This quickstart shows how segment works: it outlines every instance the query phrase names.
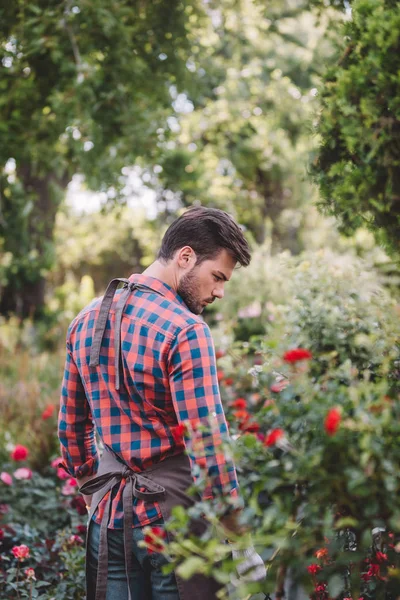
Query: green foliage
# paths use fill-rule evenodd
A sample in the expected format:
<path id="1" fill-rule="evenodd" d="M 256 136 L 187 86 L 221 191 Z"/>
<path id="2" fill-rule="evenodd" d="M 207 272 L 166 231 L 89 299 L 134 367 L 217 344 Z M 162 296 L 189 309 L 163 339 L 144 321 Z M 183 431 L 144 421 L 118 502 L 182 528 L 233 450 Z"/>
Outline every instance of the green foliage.
<path id="1" fill-rule="evenodd" d="M 387 0 L 356 0 L 352 5 L 352 17 L 343 27 L 342 57 L 337 65 L 329 70 L 321 90 L 322 107 L 319 130 L 322 139 L 315 170 L 323 198 L 321 206 L 325 211 L 338 217 L 344 232 L 350 232 L 361 225 L 370 227 L 380 241 L 385 243 L 393 252 L 398 253 L 400 236 L 400 179 L 399 124 L 400 120 L 399 83 L 400 53 L 399 49 L 400 29 L 400 7 L 398 2 Z"/>
<path id="2" fill-rule="evenodd" d="M 102 0 L 80 3 L 37 0 L 33 2 L 12 3 L 0 9 L 0 60 L 2 64 L 0 83 L 0 237 L 2 249 L 8 258 L 1 261 L 3 286 L 0 307 L 1 314 L 12 312 L 24 317 L 42 314 L 44 295 L 44 280 L 53 262 L 53 231 L 56 214 L 66 187 L 75 172 L 83 173 L 90 188 L 103 191 L 114 199 L 126 181 L 120 170 L 141 156 L 152 158 L 156 147 L 158 127 L 163 124 L 170 111 L 170 84 L 183 85 L 187 72 L 185 65 L 188 51 L 188 27 L 191 20 L 201 19 L 202 8 L 183 2 L 142 2 L 138 7 L 125 0 L 109 3 Z"/>
<path id="3" fill-rule="evenodd" d="M 161 132 L 159 144 L 161 153 L 159 164 L 163 169 L 158 178 L 162 188 L 159 192 L 159 205 L 173 206 L 177 196 L 186 206 L 198 201 L 227 210 L 249 229 L 258 242 L 263 242 L 272 233 L 275 249 L 289 247 L 295 252 L 299 252 L 299 241 L 296 237 L 297 228 L 282 227 L 278 220 L 284 208 L 301 206 L 312 194 L 309 183 L 305 181 L 305 169 L 308 155 L 314 143 L 310 131 L 316 103 L 315 86 L 323 63 L 332 54 L 331 45 L 325 35 L 330 19 L 326 13 L 319 19 L 307 2 L 272 2 L 267 5 L 250 0 L 239 2 L 210 3 L 208 10 L 209 21 L 191 31 L 195 42 L 190 62 L 193 76 L 199 83 L 197 88 L 190 90 L 186 99 L 176 95 L 174 106 L 177 120 L 170 126 L 177 132 L 172 137 L 166 129 Z"/>
<path id="4" fill-rule="evenodd" d="M 6 324 L 2 323 L 0 341 L 1 382 L 0 387 L 0 461 L 5 459 L 5 447 L 11 444 L 21 443 L 30 449 L 30 465 L 41 472 L 46 468 L 52 455 L 58 451 L 59 444 L 55 436 L 59 399 L 59 389 L 65 357 L 64 350 L 51 353 L 38 351 L 37 331 L 32 324 L 27 322 L 23 328 L 15 318 Z M 42 416 L 46 410 L 49 415 Z"/>

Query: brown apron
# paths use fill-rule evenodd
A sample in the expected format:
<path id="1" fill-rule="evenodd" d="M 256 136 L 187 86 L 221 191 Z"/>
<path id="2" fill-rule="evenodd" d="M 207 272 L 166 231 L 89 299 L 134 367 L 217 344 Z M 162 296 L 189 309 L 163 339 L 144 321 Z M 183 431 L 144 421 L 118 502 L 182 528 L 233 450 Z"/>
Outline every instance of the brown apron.
<path id="1" fill-rule="evenodd" d="M 88 546 L 86 546 L 86 576 L 87 600 L 106 600 L 108 568 L 107 528 L 111 512 L 112 489 L 123 479 L 127 480 L 122 496 L 124 516 L 123 521 L 125 560 L 125 566 L 128 583 L 132 562 L 132 544 L 133 498 L 158 503 L 163 517 L 166 522 L 171 515 L 171 509 L 175 506 L 191 507 L 196 500 L 185 493 L 193 483 L 189 458 L 183 454 L 167 458 L 149 469 L 140 473 L 135 472 L 119 460 L 109 448 L 105 447 L 96 477 L 84 484 L 79 490 L 86 495 L 93 495 L 89 518 L 87 537 L 88 538 L 93 515 L 99 503 L 108 491 L 110 491 L 100 529 L 96 590 L 95 595 L 88 590 Z M 111 281 L 104 295 L 97 320 L 91 348 L 89 367 L 99 366 L 100 351 L 109 313 L 117 287 L 123 284 L 115 309 L 114 341 L 115 351 L 115 387 L 118 391 L 123 380 L 121 360 L 121 325 L 124 309 L 129 297 L 135 289 L 163 294 L 145 285 L 136 284 L 126 279 L 118 278 Z M 215 580 L 201 575 L 195 575 L 187 581 L 176 576 L 180 600 L 216 600 L 216 592 L 221 588 Z M 205 522 L 197 521 L 193 525 L 193 529 L 198 535 L 208 527 Z M 130 589 L 128 596 L 131 600 Z"/>
<path id="2" fill-rule="evenodd" d="M 86 495 L 93 494 L 89 517 L 87 540 L 93 515 L 98 505 L 108 491 L 110 491 L 100 528 L 96 590 L 95 594 L 89 591 L 88 582 L 88 542 L 86 548 L 86 600 L 106 600 L 108 564 L 107 527 L 111 511 L 112 489 L 124 478 L 126 482 L 122 497 L 124 515 L 123 522 L 126 577 L 128 582 L 132 561 L 132 542 L 133 498 L 158 502 L 165 522 L 171 515 L 171 510 L 175 506 L 191 507 L 196 500 L 185 492 L 193 482 L 189 457 L 183 454 L 168 458 L 149 469 L 139 473 L 135 472 L 118 460 L 109 449 L 105 448 L 101 459 L 97 476 L 83 485 L 79 490 Z M 217 600 L 216 592 L 221 588 L 214 579 L 201 575 L 195 575 L 188 580 L 176 576 L 177 584 L 180 600 Z M 208 526 L 197 520 L 194 526 L 198 535 Z M 127 596 L 131 599 L 130 589 Z M 147 488 L 145 492 L 139 489 Z"/>

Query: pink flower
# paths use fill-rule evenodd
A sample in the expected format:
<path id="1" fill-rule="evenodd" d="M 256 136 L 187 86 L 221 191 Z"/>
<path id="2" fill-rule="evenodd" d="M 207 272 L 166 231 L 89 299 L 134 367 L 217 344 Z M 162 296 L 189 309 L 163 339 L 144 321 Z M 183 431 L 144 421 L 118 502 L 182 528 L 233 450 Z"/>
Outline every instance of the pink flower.
<path id="1" fill-rule="evenodd" d="M 279 382 L 277 382 L 271 385 L 270 390 L 275 393 L 279 393 L 285 389 L 289 384 L 289 381 L 287 380 L 283 380 Z"/>
<path id="2" fill-rule="evenodd" d="M 308 360 L 312 359 L 312 355 L 311 352 L 305 349 L 301 348 L 297 348 L 288 351 L 284 353 L 283 358 L 284 361 L 290 363 L 295 363 L 304 360 Z"/>
<path id="3" fill-rule="evenodd" d="M 32 478 L 32 473 L 31 469 L 24 467 L 17 469 L 14 473 L 14 477 L 19 480 L 28 480 Z"/>
<path id="4" fill-rule="evenodd" d="M 270 447 L 276 444 L 285 434 L 284 430 L 280 428 L 276 428 L 272 430 L 271 430 L 265 438 L 264 443 L 267 447 Z"/>
<path id="5" fill-rule="evenodd" d="M 4 530 L 0 528 L 0 540 L 1 542 L 4 538 Z"/>
<path id="6" fill-rule="evenodd" d="M 25 460 L 28 456 L 29 453 L 28 449 L 24 446 L 20 445 L 16 445 L 14 449 L 11 454 L 11 458 L 16 461 L 21 461 Z"/>
<path id="7" fill-rule="evenodd" d="M 78 535 L 71 535 L 68 540 L 68 544 L 71 545 L 82 545 L 84 544 L 84 540 Z"/>
<path id="8" fill-rule="evenodd" d="M 71 487 L 74 486 L 76 487 L 78 484 L 77 485 L 77 480 L 74 478 L 72 477 L 68 479 L 67 484 L 71 486 Z"/>
<path id="9" fill-rule="evenodd" d="M 62 462 L 62 458 L 61 457 L 57 457 L 51 461 L 51 467 L 54 468 L 58 468 L 59 463 Z"/>
<path id="10" fill-rule="evenodd" d="M 62 495 L 66 496 L 69 495 L 74 495 L 76 492 L 76 487 L 74 486 L 69 485 L 69 484 L 67 481 L 63 487 L 62 487 L 61 491 Z"/>
<path id="11" fill-rule="evenodd" d="M 12 477 L 9 473 L 5 472 L 1 472 L 0 476 L 0 480 L 6 485 L 11 486 L 13 483 Z"/>
<path id="12" fill-rule="evenodd" d="M 57 471 L 57 477 L 62 480 L 66 480 L 70 478 L 70 475 L 63 469 L 62 468 L 58 468 Z"/>
<path id="13" fill-rule="evenodd" d="M 21 561 L 29 557 L 30 554 L 29 547 L 25 545 L 21 545 L 19 546 L 15 546 L 12 548 L 12 552 L 15 558 L 16 558 Z"/>
<path id="14" fill-rule="evenodd" d="M 24 571 L 24 572 L 27 578 L 30 579 L 36 580 L 35 573 L 34 569 L 33 568 L 29 568 Z"/>

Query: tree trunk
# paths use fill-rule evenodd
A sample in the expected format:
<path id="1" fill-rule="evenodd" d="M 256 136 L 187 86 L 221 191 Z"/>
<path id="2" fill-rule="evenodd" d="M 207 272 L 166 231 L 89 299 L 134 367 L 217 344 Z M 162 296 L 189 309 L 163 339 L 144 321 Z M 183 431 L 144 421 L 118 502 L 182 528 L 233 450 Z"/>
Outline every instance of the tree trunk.
<path id="1" fill-rule="evenodd" d="M 17 172 L 18 178 L 23 185 L 24 195 L 23 202 L 20 201 L 19 210 L 15 206 L 12 196 L 9 201 L 10 205 L 5 211 L 5 222 L 6 220 L 4 251 L 12 253 L 12 273 L 8 277 L 8 282 L 1 291 L 0 306 L 0 314 L 7 316 L 14 314 L 21 318 L 29 317 L 34 319 L 39 317 L 43 314 L 45 295 L 45 273 L 52 266 L 53 256 L 53 236 L 56 216 L 63 192 L 68 182 L 66 177 L 61 180 L 50 174 L 39 176 L 33 173 L 30 165 L 22 165 Z"/>
<path id="2" fill-rule="evenodd" d="M 283 230 L 278 225 L 279 218 L 283 210 L 287 208 L 282 187 L 282 180 L 271 181 L 265 172 L 258 170 L 257 179 L 257 185 L 258 191 L 262 194 L 264 201 L 261 211 L 261 218 L 258 223 L 254 224 L 253 231 L 258 244 L 264 243 L 268 232 L 266 225 L 266 220 L 269 219 L 271 223 L 271 251 L 273 255 L 287 249 L 293 254 L 299 254 L 302 249 L 299 239 L 299 226 L 288 227 Z"/>

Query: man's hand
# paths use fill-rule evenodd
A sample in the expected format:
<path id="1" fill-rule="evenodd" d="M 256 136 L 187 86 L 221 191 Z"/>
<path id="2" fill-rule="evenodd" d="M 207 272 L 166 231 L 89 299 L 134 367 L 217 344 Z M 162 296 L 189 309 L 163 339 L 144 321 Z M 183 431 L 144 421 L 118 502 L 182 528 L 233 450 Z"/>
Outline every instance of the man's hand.
<path id="1" fill-rule="evenodd" d="M 251 546 L 244 550 L 233 550 L 232 555 L 234 560 L 240 560 L 236 567 L 240 579 L 246 582 L 258 582 L 262 581 L 266 578 L 267 572 L 262 558 L 255 550 L 253 546 Z"/>
<path id="2" fill-rule="evenodd" d="M 234 536 L 242 535 L 246 532 L 246 528 L 239 523 L 241 513 L 241 509 L 237 509 L 222 517 L 220 521 L 226 532 L 227 537 Z"/>

